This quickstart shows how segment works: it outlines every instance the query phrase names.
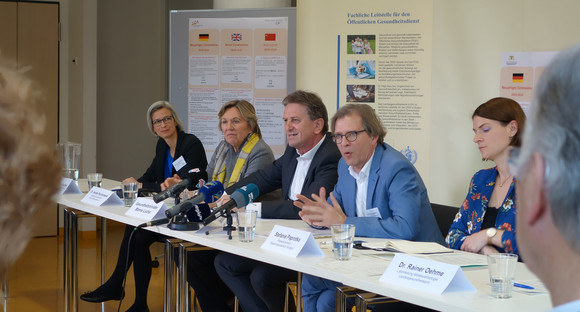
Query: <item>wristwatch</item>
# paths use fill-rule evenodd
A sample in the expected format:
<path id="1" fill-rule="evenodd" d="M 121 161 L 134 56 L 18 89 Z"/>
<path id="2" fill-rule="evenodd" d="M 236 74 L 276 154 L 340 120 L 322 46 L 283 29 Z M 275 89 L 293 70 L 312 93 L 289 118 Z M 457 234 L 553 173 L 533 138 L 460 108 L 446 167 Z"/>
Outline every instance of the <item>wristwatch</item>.
<path id="1" fill-rule="evenodd" d="M 497 231 L 497 229 L 492 227 L 490 228 L 488 228 L 486 232 L 487 238 L 487 243 L 488 245 L 492 245 L 492 238 L 496 235 Z"/>

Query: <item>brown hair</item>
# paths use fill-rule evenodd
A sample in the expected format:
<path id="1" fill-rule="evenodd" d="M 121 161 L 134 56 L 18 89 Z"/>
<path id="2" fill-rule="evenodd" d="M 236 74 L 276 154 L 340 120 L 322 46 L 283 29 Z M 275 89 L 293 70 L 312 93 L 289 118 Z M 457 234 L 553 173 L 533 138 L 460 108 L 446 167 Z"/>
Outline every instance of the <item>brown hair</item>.
<path id="1" fill-rule="evenodd" d="M 332 118 L 331 123 L 332 132 L 334 133 L 335 124 L 338 119 L 355 114 L 358 114 L 362 119 L 364 129 L 369 136 L 378 135 L 378 144 L 382 144 L 384 140 L 386 134 L 386 130 L 382 124 L 379 118 L 376 114 L 374 109 L 367 104 L 348 104 L 341 107 Z"/>
<path id="2" fill-rule="evenodd" d="M 314 93 L 301 90 L 298 90 L 286 96 L 283 102 L 284 107 L 288 104 L 293 103 L 300 104 L 306 107 L 309 118 L 313 121 L 317 119 L 322 118 L 324 123 L 322 131 L 322 135 L 325 135 L 328 131 L 328 114 L 325 105 L 322 100 L 318 95 Z"/>
<path id="3" fill-rule="evenodd" d="M 512 138 L 510 144 L 512 146 L 521 146 L 526 117 L 520 105 L 515 101 L 511 99 L 502 97 L 497 97 L 489 100 L 478 107 L 473 113 L 472 118 L 477 116 L 497 121 L 501 123 L 504 127 L 514 119 L 518 125 L 518 131 Z"/>

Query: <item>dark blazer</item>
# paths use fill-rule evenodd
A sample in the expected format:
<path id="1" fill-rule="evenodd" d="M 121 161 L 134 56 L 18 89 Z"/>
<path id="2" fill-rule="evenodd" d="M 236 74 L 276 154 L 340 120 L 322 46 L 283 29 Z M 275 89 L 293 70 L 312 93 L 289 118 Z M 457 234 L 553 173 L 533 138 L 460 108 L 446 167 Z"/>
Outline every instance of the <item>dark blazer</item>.
<path id="1" fill-rule="evenodd" d="M 172 175 L 177 173 L 183 180 L 190 169 L 198 168 L 200 172 L 190 176 L 194 182 L 199 179 L 203 179 L 207 181 L 207 175 L 206 171 L 207 165 L 206 153 L 200 140 L 194 135 L 179 131 L 178 135 L 176 148 L 174 156 L 174 161 L 183 156 L 186 163 L 179 171 L 176 171 L 174 166 L 172 169 Z M 143 189 L 157 192 L 161 191 L 160 184 L 165 181 L 164 168 L 166 161 L 166 155 L 168 146 L 164 139 L 159 138 L 157 143 L 155 156 L 151 164 L 144 174 L 137 180 L 143 184 Z"/>
<path id="2" fill-rule="evenodd" d="M 289 197 L 289 193 L 296 168 L 298 155 L 295 148 L 287 146 L 284 155 L 265 168 L 241 180 L 226 190 L 229 195 L 238 188 L 251 183 L 257 184 L 260 194 L 266 194 L 277 189 L 281 188 L 282 192 L 282 200 L 269 201 L 262 201 L 262 218 L 300 219 L 298 213 L 301 209 L 293 205 L 293 201 Z M 326 134 L 323 142 L 314 156 L 307 173 L 301 193 L 303 195 L 311 198 L 311 194 L 318 194 L 320 187 L 325 187 L 328 195 L 338 180 L 337 166 L 341 155 L 336 145 L 332 140 L 330 134 Z"/>

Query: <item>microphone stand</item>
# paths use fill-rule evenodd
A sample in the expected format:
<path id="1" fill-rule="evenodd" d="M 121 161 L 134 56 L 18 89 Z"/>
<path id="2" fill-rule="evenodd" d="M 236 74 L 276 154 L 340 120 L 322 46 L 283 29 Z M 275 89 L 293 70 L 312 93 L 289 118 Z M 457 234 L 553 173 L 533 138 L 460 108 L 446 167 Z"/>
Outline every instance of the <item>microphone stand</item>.
<path id="1" fill-rule="evenodd" d="M 232 220 L 231 209 L 227 209 L 226 212 L 226 218 L 227 222 L 225 226 L 224 225 L 223 230 L 227 232 L 228 238 L 230 240 L 232 240 L 232 231 L 235 231 L 236 229 L 232 224 L 233 218 Z"/>
<path id="2" fill-rule="evenodd" d="M 181 212 L 173 217 L 169 223 L 168 226 L 169 229 L 180 231 L 188 231 L 199 230 L 199 224 L 196 222 L 189 222 L 187 217 L 186 212 Z M 180 198 L 181 192 L 175 194 L 175 205 L 178 205 L 180 202 Z"/>

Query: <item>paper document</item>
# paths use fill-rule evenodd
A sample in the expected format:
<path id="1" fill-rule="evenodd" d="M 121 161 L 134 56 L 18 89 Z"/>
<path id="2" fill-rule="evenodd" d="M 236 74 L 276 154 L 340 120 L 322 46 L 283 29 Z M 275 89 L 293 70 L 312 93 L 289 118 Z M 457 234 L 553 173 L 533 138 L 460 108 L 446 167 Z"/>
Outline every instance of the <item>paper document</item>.
<path id="1" fill-rule="evenodd" d="M 372 242 L 363 242 L 361 246 L 373 249 L 380 249 L 388 251 L 392 251 L 405 253 L 416 254 L 445 253 L 452 253 L 454 250 L 441 246 L 440 244 L 433 242 L 420 242 L 403 240 L 393 239 L 388 240 Z"/>
<path id="2" fill-rule="evenodd" d="M 452 253 L 448 253 L 421 255 L 421 257 L 436 261 L 444 262 L 449 264 L 461 266 L 462 268 L 487 266 L 487 257 L 484 255 L 473 253 L 460 251 L 456 251 Z"/>

